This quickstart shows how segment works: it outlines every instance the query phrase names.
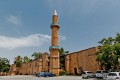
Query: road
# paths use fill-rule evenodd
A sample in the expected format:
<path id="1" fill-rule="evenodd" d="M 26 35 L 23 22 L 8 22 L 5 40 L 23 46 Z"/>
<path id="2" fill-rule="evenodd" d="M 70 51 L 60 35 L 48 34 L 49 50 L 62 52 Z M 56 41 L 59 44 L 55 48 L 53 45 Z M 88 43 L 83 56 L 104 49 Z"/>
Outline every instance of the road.
<path id="1" fill-rule="evenodd" d="M 0 80 L 97 80 L 94 78 L 86 79 L 82 79 L 81 76 L 64 76 L 50 77 L 39 77 L 33 76 L 27 75 L 29 76 L 23 75 L 18 75 L 16 76 L 0 76 Z"/>

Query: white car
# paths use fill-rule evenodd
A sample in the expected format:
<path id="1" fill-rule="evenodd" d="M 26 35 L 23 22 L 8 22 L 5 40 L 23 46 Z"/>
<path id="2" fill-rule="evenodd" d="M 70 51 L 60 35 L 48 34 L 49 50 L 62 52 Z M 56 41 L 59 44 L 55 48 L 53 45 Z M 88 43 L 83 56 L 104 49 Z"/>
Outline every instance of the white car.
<path id="1" fill-rule="evenodd" d="M 120 72 L 109 72 L 107 78 L 107 80 L 120 80 Z"/>
<path id="2" fill-rule="evenodd" d="M 83 71 L 82 76 L 82 78 L 91 78 L 95 77 L 94 73 L 89 71 Z"/>
<path id="3" fill-rule="evenodd" d="M 108 73 L 107 71 L 103 70 L 99 70 L 97 71 L 96 72 L 96 78 L 103 78 L 103 79 L 107 77 Z"/>

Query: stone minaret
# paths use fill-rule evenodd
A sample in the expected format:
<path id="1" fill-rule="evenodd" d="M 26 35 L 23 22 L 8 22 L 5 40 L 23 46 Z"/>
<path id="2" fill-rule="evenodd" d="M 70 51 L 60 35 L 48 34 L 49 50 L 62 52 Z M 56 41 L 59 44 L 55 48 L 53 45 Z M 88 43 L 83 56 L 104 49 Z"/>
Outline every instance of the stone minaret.
<path id="1" fill-rule="evenodd" d="M 60 27 L 58 23 L 58 16 L 56 10 L 55 11 L 52 17 L 52 23 L 50 27 L 51 27 L 51 32 L 52 30 L 51 35 L 51 40 L 50 53 L 50 72 L 52 72 L 54 74 L 59 75 L 59 66 L 60 68 L 59 63 L 60 65 L 59 57 L 60 59 L 59 54 L 59 45 L 58 38 L 59 40 L 58 35 L 58 31 Z"/>

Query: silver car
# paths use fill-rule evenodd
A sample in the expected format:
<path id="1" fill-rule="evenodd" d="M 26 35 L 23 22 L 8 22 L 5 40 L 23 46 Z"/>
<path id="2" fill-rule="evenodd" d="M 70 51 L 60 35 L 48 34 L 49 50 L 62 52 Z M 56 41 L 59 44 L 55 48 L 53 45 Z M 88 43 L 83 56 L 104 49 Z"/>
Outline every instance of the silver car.
<path id="1" fill-rule="evenodd" d="M 120 72 L 109 72 L 107 78 L 107 80 L 120 80 Z"/>
<path id="2" fill-rule="evenodd" d="M 97 71 L 96 72 L 96 78 L 103 78 L 103 79 L 107 77 L 108 73 L 107 71 L 103 70 L 99 70 Z"/>
<path id="3" fill-rule="evenodd" d="M 94 73 L 89 71 L 83 71 L 82 76 L 82 78 L 91 78 L 95 77 Z"/>

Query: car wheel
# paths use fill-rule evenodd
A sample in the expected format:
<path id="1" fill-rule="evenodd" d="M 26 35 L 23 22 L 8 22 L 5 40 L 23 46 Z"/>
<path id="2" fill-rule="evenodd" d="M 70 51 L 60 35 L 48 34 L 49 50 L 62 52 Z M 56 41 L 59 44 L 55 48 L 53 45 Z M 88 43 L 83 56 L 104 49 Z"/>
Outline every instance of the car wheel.
<path id="1" fill-rule="evenodd" d="M 87 80 L 89 77 L 90 76 L 87 76 Z"/>
<path id="2" fill-rule="evenodd" d="M 83 75 L 82 78 L 84 79 Z"/>

